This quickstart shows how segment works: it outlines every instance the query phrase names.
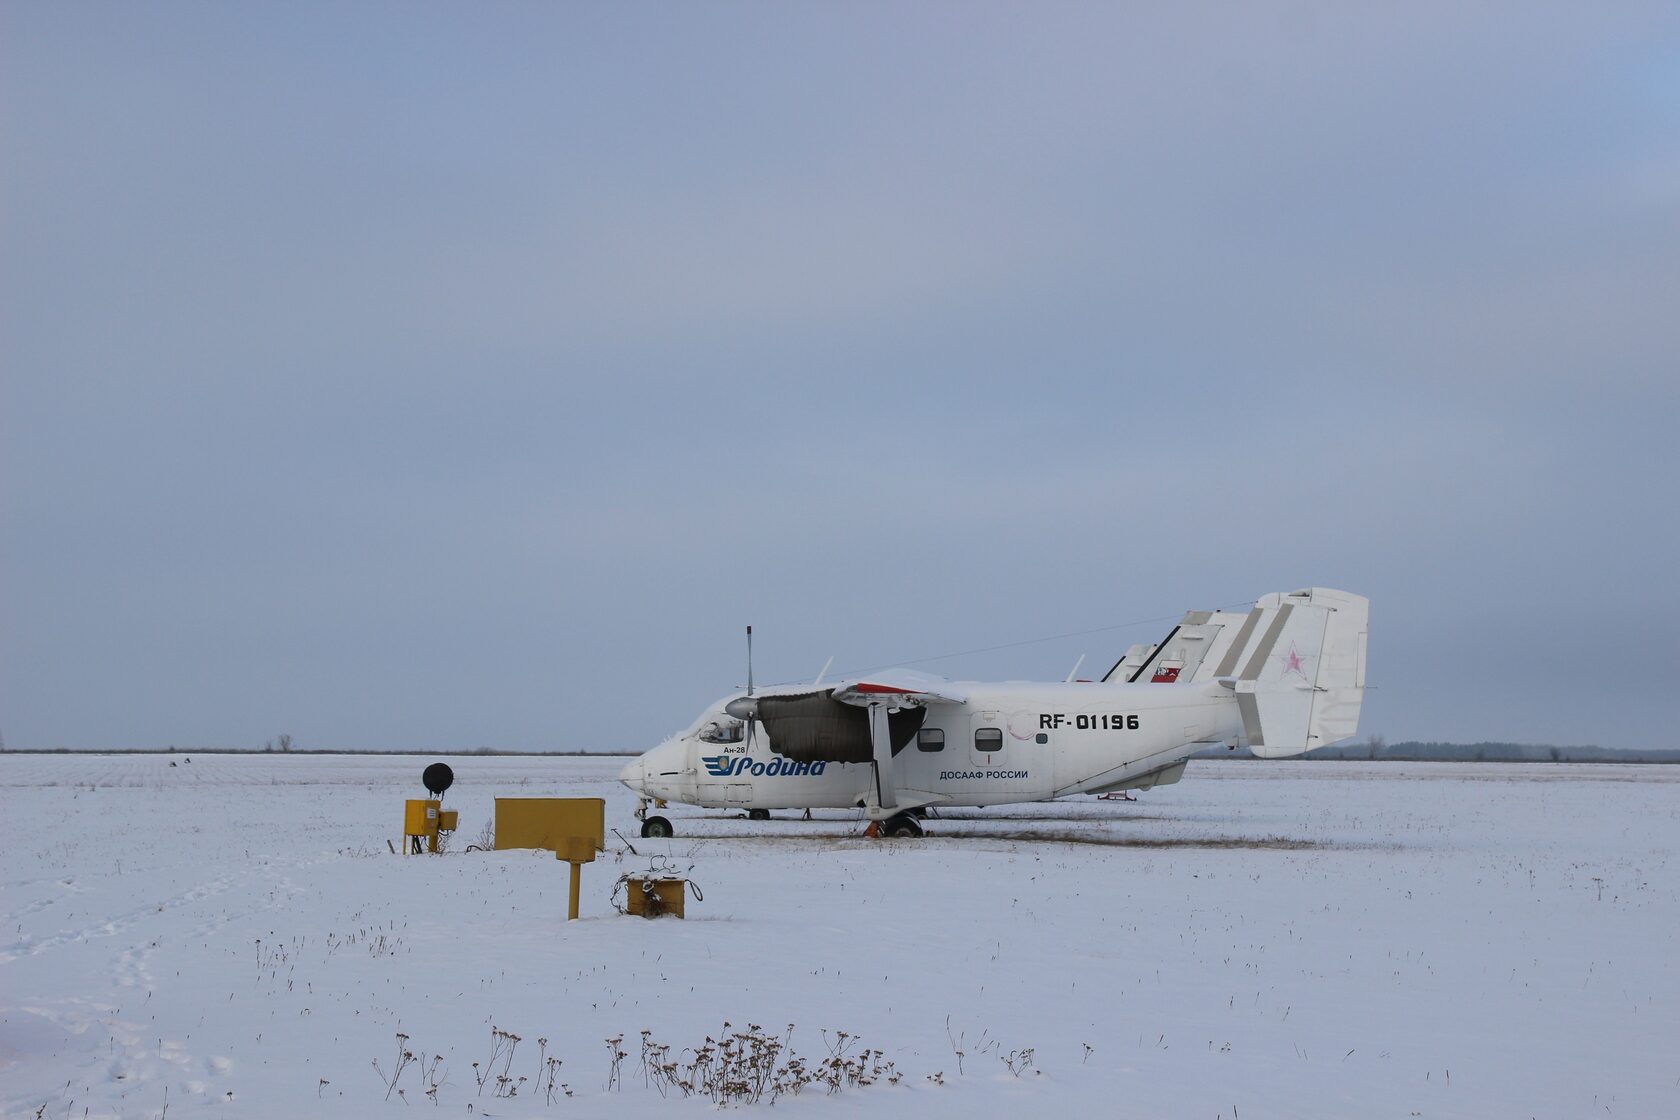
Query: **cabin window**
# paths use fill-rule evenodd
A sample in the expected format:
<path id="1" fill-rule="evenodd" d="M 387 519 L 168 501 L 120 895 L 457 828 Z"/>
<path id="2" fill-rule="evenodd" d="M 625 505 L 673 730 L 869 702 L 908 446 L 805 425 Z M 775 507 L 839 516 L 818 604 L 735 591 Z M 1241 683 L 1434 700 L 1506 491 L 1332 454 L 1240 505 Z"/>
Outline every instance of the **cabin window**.
<path id="1" fill-rule="evenodd" d="M 984 752 L 993 752 L 1001 750 L 1003 734 L 1001 729 L 993 727 L 982 727 L 975 730 L 975 749 Z"/>
<path id="2" fill-rule="evenodd" d="M 729 721 L 708 723 L 701 730 L 699 736 L 700 740 L 708 743 L 727 744 L 740 743 L 744 736 L 743 724 L 738 721 Z"/>
<path id="3" fill-rule="evenodd" d="M 1049 737 L 1047 733 L 1040 732 L 1036 736 L 1035 742 L 1041 746 L 1049 743 Z"/>
<path id="4" fill-rule="evenodd" d="M 917 745 L 919 751 L 931 753 L 942 751 L 945 745 L 945 732 L 938 728 L 923 728 L 918 731 Z"/>

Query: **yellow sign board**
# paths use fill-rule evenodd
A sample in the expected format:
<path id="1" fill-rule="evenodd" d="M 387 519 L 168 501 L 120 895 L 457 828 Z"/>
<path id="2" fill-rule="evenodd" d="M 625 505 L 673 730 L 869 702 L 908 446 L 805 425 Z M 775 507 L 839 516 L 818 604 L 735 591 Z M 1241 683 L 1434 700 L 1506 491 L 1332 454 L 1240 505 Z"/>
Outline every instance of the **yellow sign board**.
<path id="1" fill-rule="evenodd" d="M 495 798 L 495 846 L 498 850 L 524 848 L 552 850 L 565 859 L 577 862 L 592 861 L 596 851 L 604 850 L 604 798 Z"/>

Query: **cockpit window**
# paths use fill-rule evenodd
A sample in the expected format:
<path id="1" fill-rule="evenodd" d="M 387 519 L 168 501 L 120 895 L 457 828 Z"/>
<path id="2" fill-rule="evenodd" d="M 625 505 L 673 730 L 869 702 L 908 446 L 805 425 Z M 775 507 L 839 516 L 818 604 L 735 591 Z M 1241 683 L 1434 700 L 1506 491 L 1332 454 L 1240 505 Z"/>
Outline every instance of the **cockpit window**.
<path id="1" fill-rule="evenodd" d="M 739 721 L 731 720 L 709 722 L 700 729 L 698 737 L 702 742 L 721 744 L 740 743 L 744 737 L 744 725 Z"/>

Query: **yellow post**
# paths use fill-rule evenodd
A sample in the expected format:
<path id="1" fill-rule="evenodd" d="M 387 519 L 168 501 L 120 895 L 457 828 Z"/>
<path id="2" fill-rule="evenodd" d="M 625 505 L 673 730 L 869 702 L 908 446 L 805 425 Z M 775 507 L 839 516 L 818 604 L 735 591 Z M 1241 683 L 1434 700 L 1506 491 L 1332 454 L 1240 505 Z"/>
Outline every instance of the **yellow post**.
<path id="1" fill-rule="evenodd" d="M 579 916 L 581 869 L 583 864 L 593 862 L 598 845 L 592 836 L 569 838 L 561 841 L 555 853 L 557 860 L 567 861 L 570 867 L 569 886 L 568 920 L 576 920 Z"/>

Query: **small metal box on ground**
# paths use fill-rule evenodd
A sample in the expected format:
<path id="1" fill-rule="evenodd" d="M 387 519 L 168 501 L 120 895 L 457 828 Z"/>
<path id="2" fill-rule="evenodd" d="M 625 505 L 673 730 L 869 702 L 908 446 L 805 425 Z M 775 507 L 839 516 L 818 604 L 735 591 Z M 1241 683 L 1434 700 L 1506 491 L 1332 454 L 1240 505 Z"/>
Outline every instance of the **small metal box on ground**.
<path id="1" fill-rule="evenodd" d="M 626 913 L 651 918 L 668 915 L 683 919 L 686 894 L 686 880 L 669 878 L 657 879 L 641 879 L 632 877 L 626 881 Z"/>

